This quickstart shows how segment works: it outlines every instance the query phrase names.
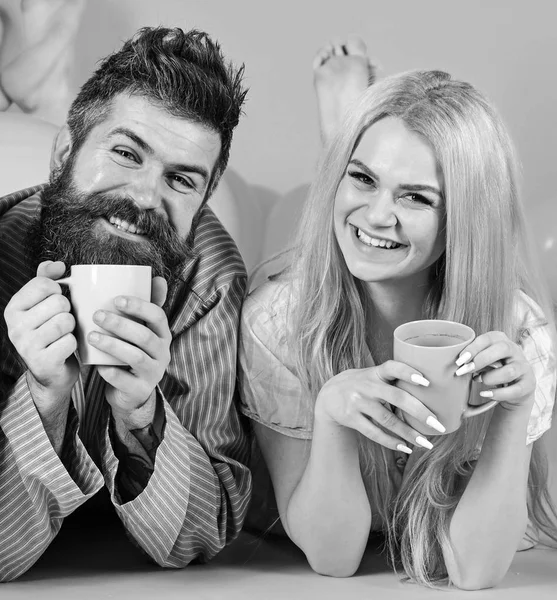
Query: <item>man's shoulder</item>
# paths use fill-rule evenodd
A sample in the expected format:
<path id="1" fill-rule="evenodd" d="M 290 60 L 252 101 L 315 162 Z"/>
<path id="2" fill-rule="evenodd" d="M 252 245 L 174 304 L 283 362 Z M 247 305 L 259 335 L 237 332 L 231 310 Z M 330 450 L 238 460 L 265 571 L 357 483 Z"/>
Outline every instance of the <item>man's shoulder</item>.
<path id="1" fill-rule="evenodd" d="M 24 286 L 33 277 L 33 270 L 28 254 L 29 231 L 37 215 L 37 211 L 40 204 L 40 192 L 44 186 L 36 186 L 0 198 L 0 315 L 12 296 Z M 5 332 L 3 321 L 0 325 L 3 336 Z"/>
<path id="2" fill-rule="evenodd" d="M 12 208 L 22 203 L 22 202 L 35 196 L 39 198 L 41 192 L 45 189 L 45 184 L 42 184 L 14 192 L 10 194 L 0 197 L 0 219 L 4 217 Z"/>
<path id="3" fill-rule="evenodd" d="M 204 296 L 238 278 L 247 278 L 245 265 L 235 242 L 211 209 L 207 204 L 202 210 L 201 216 L 197 225 L 193 249 L 197 262 L 197 268 L 191 286 L 198 295 Z"/>

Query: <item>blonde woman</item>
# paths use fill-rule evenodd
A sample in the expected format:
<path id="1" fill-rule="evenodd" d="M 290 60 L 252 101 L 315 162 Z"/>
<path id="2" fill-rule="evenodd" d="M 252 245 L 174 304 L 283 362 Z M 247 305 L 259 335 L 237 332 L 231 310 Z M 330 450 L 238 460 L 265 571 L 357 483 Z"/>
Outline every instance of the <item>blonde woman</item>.
<path id="1" fill-rule="evenodd" d="M 303 550 L 312 568 L 323 575 L 348 576 L 357 571 L 371 531 L 385 531 L 392 557 L 410 579 L 427 586 L 447 581 L 465 590 L 495 586 L 504 576 L 530 525 L 556 538 L 554 512 L 548 499 L 543 456 L 537 441 L 550 426 L 556 386 L 555 335 L 551 310 L 532 266 L 518 193 L 517 168 L 511 139 L 493 107 L 472 86 L 435 71 L 415 71 L 387 78 L 366 89 L 326 148 L 299 229 L 289 268 L 251 293 L 244 306 L 241 334 L 240 375 L 244 413 L 250 418 L 272 482 L 281 522 L 288 536 Z M 486 414 L 468 420 L 454 433 L 443 435 L 444 426 L 418 399 L 395 386 L 396 380 L 427 386 L 422 374 L 392 359 L 392 333 L 399 324 L 422 318 L 450 319 L 465 323 L 478 333 L 453 366 L 457 375 L 474 372 L 473 401 L 495 398 L 499 404 Z M 405 423 L 402 412 L 413 416 L 421 422 L 420 432 Z"/>

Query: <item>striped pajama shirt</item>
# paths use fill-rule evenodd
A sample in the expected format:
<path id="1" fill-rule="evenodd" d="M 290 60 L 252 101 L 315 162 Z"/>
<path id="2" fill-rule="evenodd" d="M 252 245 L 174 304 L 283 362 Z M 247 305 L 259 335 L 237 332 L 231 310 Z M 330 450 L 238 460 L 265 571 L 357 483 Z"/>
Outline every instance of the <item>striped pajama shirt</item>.
<path id="1" fill-rule="evenodd" d="M 106 485 L 115 510 L 132 539 L 160 566 L 181 568 L 193 560 L 207 561 L 239 534 L 246 512 L 252 482 L 247 466 L 248 442 L 237 410 L 236 367 L 238 320 L 246 284 L 245 268 L 234 243 L 207 205 L 195 233 L 194 256 L 185 262 L 178 285 L 169 297 L 167 314 L 172 335 L 171 362 L 157 389 L 158 400 L 164 408 L 165 421 L 164 438 L 156 453 L 155 469 L 146 488 L 132 502 L 120 503 L 116 480 L 118 463 L 109 438 L 109 408 L 104 399 L 104 382 L 94 368 L 83 372 L 73 389 L 62 456 L 55 454 L 33 402 L 26 380 L 26 368 L 9 340 L 3 312 L 11 297 L 35 275 L 26 256 L 29 226 L 39 215 L 42 185 L 0 199 L 0 582 L 14 579 L 31 567 L 58 533 L 64 518 Z"/>

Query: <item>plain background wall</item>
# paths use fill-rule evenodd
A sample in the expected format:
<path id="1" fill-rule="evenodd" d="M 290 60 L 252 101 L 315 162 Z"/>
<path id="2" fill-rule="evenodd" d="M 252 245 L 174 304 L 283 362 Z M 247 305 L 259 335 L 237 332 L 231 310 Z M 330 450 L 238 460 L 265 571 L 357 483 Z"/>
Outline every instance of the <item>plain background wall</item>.
<path id="1" fill-rule="evenodd" d="M 80 84 L 87 78 L 99 58 L 116 48 L 140 26 L 160 24 L 203 28 L 220 41 L 225 54 L 235 62 L 246 64 L 246 81 L 250 88 L 245 117 L 237 131 L 230 166 L 251 182 L 285 193 L 310 179 L 319 147 L 312 82 L 311 62 L 316 50 L 333 36 L 357 32 L 368 43 L 371 55 L 381 62 L 384 74 L 415 68 L 441 68 L 478 86 L 495 102 L 509 125 L 522 156 L 527 184 L 527 195 L 534 203 L 553 195 L 552 183 L 557 144 L 557 122 L 553 112 L 557 104 L 557 38 L 556 29 L 557 3 L 552 0 L 401 0 L 397 1 L 351 0 L 284 0 L 277 2 L 260 0 L 89 0 L 78 39 L 75 83 Z"/>

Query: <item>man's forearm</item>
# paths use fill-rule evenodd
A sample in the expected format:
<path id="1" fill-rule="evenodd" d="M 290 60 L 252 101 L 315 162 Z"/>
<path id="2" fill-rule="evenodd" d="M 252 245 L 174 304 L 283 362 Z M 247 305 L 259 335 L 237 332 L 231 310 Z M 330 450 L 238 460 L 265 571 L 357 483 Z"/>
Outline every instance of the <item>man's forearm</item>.
<path id="1" fill-rule="evenodd" d="M 68 410 L 71 399 L 71 393 L 61 394 L 54 396 L 50 394 L 40 385 L 31 374 L 27 371 L 27 383 L 36 408 L 44 427 L 46 433 L 57 455 L 61 458 L 68 416 Z"/>
<path id="2" fill-rule="evenodd" d="M 118 478 L 118 484 L 121 500 L 125 502 L 133 500 L 145 489 L 154 471 L 156 452 L 163 438 L 164 418 L 163 411 L 157 410 L 156 393 L 154 392 L 151 398 L 137 410 L 127 415 L 113 414 L 113 444 L 114 452 L 119 461 Z"/>
<path id="3" fill-rule="evenodd" d="M 64 518 L 75 510 L 105 484 L 102 475 L 77 437 L 78 418 L 70 403 L 65 420 L 65 443 L 61 454 L 56 455 L 51 439 L 47 434 L 44 422 L 33 399 L 24 373 L 0 400 L 0 427 L 6 441 L 0 467 L 0 520 L 2 524 L 0 550 L 0 581 L 8 581 L 22 574 L 36 561 L 58 532 Z M 0 389 L 4 382 L 0 374 Z"/>

